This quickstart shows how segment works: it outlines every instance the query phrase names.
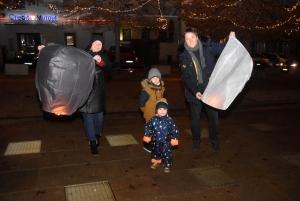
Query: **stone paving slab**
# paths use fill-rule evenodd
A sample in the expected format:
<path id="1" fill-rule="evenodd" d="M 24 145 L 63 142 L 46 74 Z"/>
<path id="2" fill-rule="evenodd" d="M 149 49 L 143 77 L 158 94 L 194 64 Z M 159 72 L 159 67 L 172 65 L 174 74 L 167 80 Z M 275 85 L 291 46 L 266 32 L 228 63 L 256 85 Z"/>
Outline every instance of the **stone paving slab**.
<path id="1" fill-rule="evenodd" d="M 205 200 L 240 201 L 251 200 L 264 201 L 268 200 L 279 201 L 283 200 L 294 201 L 300 197 L 299 188 L 300 179 L 299 168 L 282 160 L 277 156 L 298 155 L 300 142 L 299 133 L 299 116 L 300 108 L 297 103 L 297 97 L 291 101 L 280 97 L 273 101 L 269 100 L 277 94 L 272 92 L 272 97 L 259 92 L 259 96 L 264 96 L 261 101 L 245 96 L 250 91 L 268 91 L 276 89 L 284 93 L 284 89 L 294 94 L 300 89 L 299 80 L 294 77 L 254 77 L 237 99 L 233 108 L 227 111 L 220 111 L 220 146 L 222 151 L 218 154 L 214 153 L 208 143 L 209 139 L 203 136 L 199 152 L 191 152 L 191 134 L 185 131 L 190 125 L 188 111 L 183 103 L 182 88 L 175 69 L 170 77 L 166 77 L 166 82 L 175 85 L 169 93 L 173 105 L 170 114 L 177 114 L 172 116 L 180 130 L 179 147 L 173 150 L 174 164 L 169 174 L 165 174 L 162 167 L 156 170 L 150 169 L 151 162 L 149 153 L 143 150 L 142 141 L 144 122 L 135 102 L 128 106 L 131 111 L 124 111 L 121 106 L 119 112 L 106 113 L 103 135 L 117 135 L 129 133 L 137 140 L 138 144 L 112 147 L 104 136 L 100 140 L 99 157 L 92 156 L 85 137 L 82 119 L 80 115 L 69 117 L 54 117 L 42 113 L 35 93 L 32 74 L 25 78 L 0 76 L 0 99 L 2 106 L 0 113 L 0 200 L 11 201 L 37 200 L 66 201 L 64 186 L 103 181 L 109 181 L 113 192 L 118 201 L 129 200 L 134 201 L 147 200 L 195 200 L 199 201 Z M 221 186 L 217 188 L 208 188 L 190 173 L 191 169 L 217 165 L 227 174 L 231 175 L 238 180 L 238 184 Z M 41 153 L 5 156 L 4 152 L 10 142 L 31 141 L 37 139 L 42 140 Z M 136 102 L 140 89 L 139 83 L 143 76 L 130 75 L 129 80 L 121 73 L 116 77 L 115 83 L 125 85 L 124 90 L 133 88 L 132 96 L 122 96 Z M 207 117 L 204 112 L 201 118 L 202 127 L 208 131 Z M 111 89 L 109 96 L 116 93 Z M 243 110 L 237 108 L 249 108 Z M 111 96 L 108 100 L 115 98 Z M 177 89 L 181 91 L 171 91 Z"/>

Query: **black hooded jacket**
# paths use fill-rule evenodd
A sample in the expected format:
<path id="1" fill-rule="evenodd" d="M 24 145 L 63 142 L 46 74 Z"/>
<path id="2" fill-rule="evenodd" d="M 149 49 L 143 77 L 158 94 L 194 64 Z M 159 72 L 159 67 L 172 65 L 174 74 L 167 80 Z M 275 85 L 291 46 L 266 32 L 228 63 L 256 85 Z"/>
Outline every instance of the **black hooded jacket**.
<path id="1" fill-rule="evenodd" d="M 105 51 L 102 50 L 98 52 L 91 52 L 90 48 L 93 42 L 97 40 L 101 41 L 103 45 L 104 39 L 100 36 L 94 36 L 91 40 L 87 50 L 86 50 L 93 58 L 96 54 L 100 56 L 104 62 L 105 66 L 100 66 L 96 64 L 95 65 L 95 71 L 93 87 L 88 99 L 84 105 L 80 108 L 78 110 L 79 112 L 90 113 L 96 113 L 103 112 L 105 109 L 105 88 L 104 71 L 106 71 L 110 73 L 112 65 Z"/>
<path id="2" fill-rule="evenodd" d="M 205 59 L 206 67 L 202 71 L 203 84 L 198 84 L 196 69 L 192 58 L 188 52 L 185 48 L 183 44 L 179 47 L 177 51 L 178 53 L 177 57 L 179 61 L 180 72 L 182 80 L 185 86 L 185 96 L 187 101 L 195 104 L 199 104 L 199 100 L 196 97 L 196 93 L 199 92 L 203 93 L 208 84 L 209 79 L 212 73 L 215 66 L 216 61 L 216 57 L 220 55 L 224 48 L 227 43 L 216 43 L 212 42 L 210 38 L 200 38 L 203 46 L 203 54 Z"/>

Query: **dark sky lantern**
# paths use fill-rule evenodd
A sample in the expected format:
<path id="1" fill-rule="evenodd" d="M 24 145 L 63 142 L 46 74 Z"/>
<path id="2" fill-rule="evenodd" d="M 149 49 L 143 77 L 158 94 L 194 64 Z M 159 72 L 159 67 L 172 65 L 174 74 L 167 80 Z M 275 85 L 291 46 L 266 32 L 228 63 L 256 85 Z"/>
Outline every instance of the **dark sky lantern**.
<path id="1" fill-rule="evenodd" d="M 80 49 L 71 46 L 55 45 L 51 45 L 43 48 L 40 52 L 36 68 L 35 84 L 39 95 L 39 98 L 42 104 L 42 108 L 44 111 L 58 115 L 71 115 L 81 106 L 85 103 L 92 89 L 95 69 L 95 62 L 91 55 Z"/>

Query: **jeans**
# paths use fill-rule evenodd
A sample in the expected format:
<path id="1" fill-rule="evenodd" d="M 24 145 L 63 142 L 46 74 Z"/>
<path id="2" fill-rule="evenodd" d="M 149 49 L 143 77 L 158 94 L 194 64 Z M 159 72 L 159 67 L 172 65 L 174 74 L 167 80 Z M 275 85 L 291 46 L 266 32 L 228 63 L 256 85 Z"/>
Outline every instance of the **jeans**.
<path id="1" fill-rule="evenodd" d="M 197 104 L 190 103 L 191 121 L 191 128 L 193 140 L 201 141 L 201 130 L 200 119 L 202 107 L 204 107 L 206 110 L 208 116 L 209 124 L 209 137 L 210 141 L 218 141 L 218 110 L 200 101 L 200 102 L 201 103 Z"/>
<path id="2" fill-rule="evenodd" d="M 101 113 L 82 113 L 84 122 L 85 134 L 86 132 L 87 139 L 88 141 L 92 141 L 96 140 L 95 135 L 95 134 L 100 135 L 102 131 L 103 125 L 103 112 L 99 112 Z"/>

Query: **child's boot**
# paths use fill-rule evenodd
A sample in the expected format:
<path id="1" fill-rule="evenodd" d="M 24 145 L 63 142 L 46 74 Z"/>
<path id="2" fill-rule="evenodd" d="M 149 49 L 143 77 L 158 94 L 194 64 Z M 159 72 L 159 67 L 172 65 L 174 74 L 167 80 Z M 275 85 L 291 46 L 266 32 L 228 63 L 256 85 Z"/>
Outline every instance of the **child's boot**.
<path id="1" fill-rule="evenodd" d="M 159 167 L 159 163 L 154 163 L 150 166 L 151 168 L 152 169 L 157 169 Z"/>
<path id="2" fill-rule="evenodd" d="M 165 174 L 166 173 L 170 173 L 170 168 L 166 167 L 164 169 Z"/>

